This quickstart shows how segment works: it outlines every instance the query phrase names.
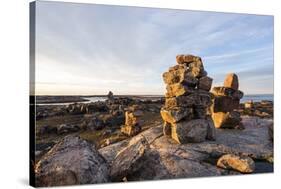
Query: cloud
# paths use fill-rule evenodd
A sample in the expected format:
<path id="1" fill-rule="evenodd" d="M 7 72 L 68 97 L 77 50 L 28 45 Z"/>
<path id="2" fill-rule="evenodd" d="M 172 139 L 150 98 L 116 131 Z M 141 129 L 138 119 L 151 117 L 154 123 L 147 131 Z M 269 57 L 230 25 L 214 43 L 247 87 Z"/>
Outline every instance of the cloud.
<path id="1" fill-rule="evenodd" d="M 223 75 L 230 70 L 242 73 L 243 69 L 247 70 L 264 64 L 273 68 L 273 17 L 239 14 L 230 14 L 195 11 L 188 11 L 164 9 L 154 9 L 130 7 L 80 4 L 52 2 L 37 2 L 36 49 L 36 80 L 39 87 L 35 87 L 38 94 L 44 93 L 53 94 L 59 93 L 104 94 L 111 90 L 118 94 L 164 94 L 165 87 L 162 78 L 162 73 L 175 63 L 176 54 L 185 53 L 196 54 L 203 58 L 205 67 L 210 75 L 215 78 L 215 82 L 220 82 Z M 247 94 L 256 89 L 250 87 L 246 89 Z"/>

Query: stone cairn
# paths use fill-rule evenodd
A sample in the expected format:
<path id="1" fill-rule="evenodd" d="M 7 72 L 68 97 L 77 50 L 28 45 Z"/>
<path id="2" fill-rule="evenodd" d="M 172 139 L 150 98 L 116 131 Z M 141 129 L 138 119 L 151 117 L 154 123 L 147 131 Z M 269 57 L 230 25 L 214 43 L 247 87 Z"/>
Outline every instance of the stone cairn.
<path id="1" fill-rule="evenodd" d="M 126 135 L 129 136 L 133 136 L 141 132 L 141 127 L 142 123 L 141 116 L 143 115 L 143 111 L 141 109 L 138 105 L 134 105 L 127 108 L 125 114 L 125 126 L 124 124 L 121 128 L 121 132 Z"/>
<path id="2" fill-rule="evenodd" d="M 216 128 L 234 128 L 243 129 L 243 124 L 242 126 L 240 114 L 237 110 L 236 112 L 235 109 L 238 109 L 240 104 L 240 100 L 243 96 L 243 92 L 239 90 L 238 91 L 239 86 L 238 77 L 235 73 L 231 73 L 226 76 L 224 83 L 224 86 L 219 87 L 215 87 L 211 90 L 214 95 L 213 103 L 211 107 L 212 117 L 214 124 Z"/>
<path id="3" fill-rule="evenodd" d="M 212 100 L 212 95 L 209 91 L 211 88 L 212 82 L 212 78 L 208 77 L 203 65 L 201 58 L 193 55 L 178 55 L 176 57 L 177 65 L 170 67 L 168 71 L 163 74 L 163 79 L 166 85 L 165 104 L 161 110 L 161 115 L 164 122 L 163 129 L 164 135 L 169 135 L 176 141 L 179 143 L 185 143 L 202 142 L 206 140 L 215 140 L 215 130 L 213 122 L 210 115 L 209 110 Z"/>
<path id="4" fill-rule="evenodd" d="M 113 92 L 111 91 L 110 90 L 107 96 L 108 100 L 110 101 L 114 100 Z"/>

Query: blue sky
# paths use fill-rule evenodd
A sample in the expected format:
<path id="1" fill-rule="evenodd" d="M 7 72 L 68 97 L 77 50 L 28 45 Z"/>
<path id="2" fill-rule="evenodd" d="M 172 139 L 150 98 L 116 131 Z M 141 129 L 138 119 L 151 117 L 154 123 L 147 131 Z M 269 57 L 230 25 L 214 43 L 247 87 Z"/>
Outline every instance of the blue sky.
<path id="1" fill-rule="evenodd" d="M 97 5 L 37 1 L 36 11 L 36 94 L 73 94 L 82 95 L 107 94 L 110 89 L 115 94 L 164 94 L 165 86 L 162 80 L 162 73 L 172 66 L 176 64 L 175 58 L 177 54 L 193 54 L 201 57 L 209 76 L 214 79 L 213 86 L 222 85 L 226 73 L 235 72 L 239 77 L 240 89 L 247 94 L 269 94 L 273 92 L 273 16 L 266 16 L 195 11 L 130 7 Z"/>

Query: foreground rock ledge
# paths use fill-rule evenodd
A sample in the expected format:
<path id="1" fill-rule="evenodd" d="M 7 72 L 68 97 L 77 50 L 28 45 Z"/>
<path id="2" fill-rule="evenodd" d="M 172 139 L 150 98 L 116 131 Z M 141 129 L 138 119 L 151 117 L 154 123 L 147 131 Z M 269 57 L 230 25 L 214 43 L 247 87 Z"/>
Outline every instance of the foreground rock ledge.
<path id="1" fill-rule="evenodd" d="M 36 187 L 57 186 L 68 185 L 81 184 L 85 184 L 102 183 L 109 182 L 108 171 L 108 167 L 106 162 L 96 149 L 92 147 L 89 143 L 83 140 L 78 137 L 68 136 L 54 146 L 36 165 L 35 171 L 36 173 Z"/>
<path id="2" fill-rule="evenodd" d="M 129 180 L 127 181 L 150 180 L 177 178 L 183 178 L 209 176 L 227 175 L 232 174 L 242 174 L 238 171 L 232 171 L 223 169 L 216 166 L 217 159 L 226 154 L 230 154 L 253 158 L 255 160 L 270 160 L 273 156 L 272 142 L 269 139 L 266 125 L 272 122 L 263 120 L 263 126 L 257 127 L 253 127 L 248 119 L 244 122 L 245 126 L 245 130 L 234 130 L 228 129 L 222 130 L 218 130 L 216 141 L 206 141 L 201 143 L 185 144 L 178 144 L 169 137 L 163 135 L 162 130 L 162 126 L 153 127 L 128 140 L 123 141 L 110 145 L 99 150 L 111 167 L 111 180 L 116 181 Z M 215 163 L 211 163 L 212 159 L 216 159 Z"/>

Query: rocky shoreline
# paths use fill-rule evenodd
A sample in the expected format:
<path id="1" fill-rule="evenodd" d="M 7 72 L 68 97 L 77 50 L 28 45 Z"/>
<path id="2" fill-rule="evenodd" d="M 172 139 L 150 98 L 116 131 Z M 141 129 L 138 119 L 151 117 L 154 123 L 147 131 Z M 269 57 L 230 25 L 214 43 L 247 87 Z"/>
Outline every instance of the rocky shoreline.
<path id="1" fill-rule="evenodd" d="M 230 129 L 218 129 L 216 133 L 216 141 L 208 141 L 196 144 L 184 144 L 179 146 L 168 137 L 163 135 L 162 130 L 162 119 L 159 112 L 161 108 L 164 104 L 164 100 L 153 101 L 137 100 L 121 97 L 123 98 L 116 98 L 114 102 L 97 102 L 88 104 L 78 103 L 67 106 L 38 106 L 36 130 L 36 165 L 42 164 L 43 159 L 51 156 L 50 152 L 54 151 L 56 145 L 66 140 L 65 138 L 73 138 L 77 137 L 96 149 L 100 155 L 104 158 L 107 166 L 111 168 L 114 159 L 118 153 L 126 148 L 128 150 L 136 150 L 132 145 L 139 145 L 139 139 L 141 144 L 146 143 L 145 147 L 137 147 L 136 149 L 149 149 L 148 155 L 141 154 L 138 160 L 134 164 L 131 160 L 127 160 L 133 164 L 121 173 L 108 173 L 106 182 L 121 181 L 157 179 L 223 175 L 236 174 L 242 174 L 234 170 L 226 171 L 214 165 L 220 156 L 227 154 L 242 154 L 253 158 L 257 165 L 262 165 L 255 168 L 260 173 L 273 171 L 272 163 L 273 159 L 273 153 L 272 142 L 269 140 L 268 125 L 273 124 L 272 115 L 268 117 L 261 117 L 252 113 L 248 115 L 245 109 L 245 104 L 241 103 L 239 110 L 242 114 L 242 122 L 246 129 L 241 131 Z M 138 135 L 133 137 L 127 136 L 121 133 L 120 128 L 124 123 L 125 117 L 125 108 L 135 104 L 141 105 L 144 116 L 140 119 L 145 120 L 142 129 Z M 146 171 L 145 165 L 155 165 L 164 166 L 163 164 L 169 165 L 169 162 L 179 163 L 178 167 L 164 167 L 154 167 L 158 175 Z M 56 185 L 66 185 L 64 180 L 59 183 L 53 183 L 51 178 L 48 182 L 38 179 L 37 186 Z M 177 172 L 180 166 L 188 166 L 185 172 Z M 258 108 L 266 104 L 262 102 L 256 104 Z M 36 177 L 41 178 L 39 168 L 36 173 Z M 159 162 L 164 156 L 168 162 Z M 140 140 L 144 135 L 149 142 Z M 110 174 L 118 175 L 111 179 Z M 115 167 L 120 165 L 114 165 L 114 170 L 120 170 Z M 47 115 L 40 117 L 43 112 Z M 82 180 L 76 183 L 83 184 Z M 268 103 L 264 109 L 269 108 Z M 115 159 L 115 164 L 119 161 Z M 92 183 L 88 181 L 84 183 Z M 132 141 L 137 141 L 136 144 Z M 129 154 L 134 153 L 130 151 Z"/>
<path id="2" fill-rule="evenodd" d="M 34 167 L 36 186 L 55 186 L 81 184 L 168 179 L 215 176 L 263 173 L 273 172 L 273 164 L 274 160 L 273 151 L 274 132 L 273 121 L 273 101 L 250 102 L 240 103 L 243 93 L 239 88 L 238 76 L 234 73 L 228 74 L 222 86 L 212 88 L 212 80 L 204 69 L 203 63 L 200 57 L 189 55 L 178 55 L 176 59 L 178 64 L 170 68 L 163 76 L 167 91 L 164 98 L 158 97 L 116 96 L 110 91 L 107 96 L 107 100 L 88 103 L 74 103 L 67 105 L 36 105 L 36 122 L 35 126 L 36 140 Z"/>

